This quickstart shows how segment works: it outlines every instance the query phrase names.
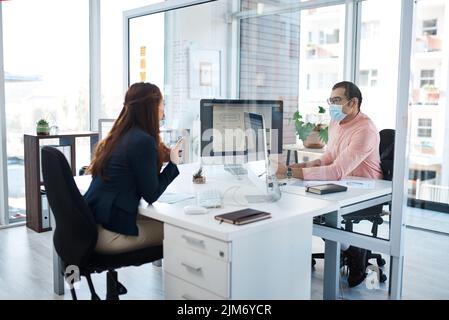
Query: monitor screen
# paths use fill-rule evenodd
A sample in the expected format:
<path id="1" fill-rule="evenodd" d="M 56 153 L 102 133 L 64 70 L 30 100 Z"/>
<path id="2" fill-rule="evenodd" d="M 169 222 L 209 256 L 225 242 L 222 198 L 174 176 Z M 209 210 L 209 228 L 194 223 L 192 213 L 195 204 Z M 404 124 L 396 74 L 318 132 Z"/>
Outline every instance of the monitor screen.
<path id="1" fill-rule="evenodd" d="M 265 160 L 265 153 L 269 146 L 264 147 L 264 142 L 266 146 L 266 139 L 267 133 L 265 127 L 263 114 L 244 112 L 244 117 L 246 141 L 246 149 L 248 157 L 248 161 Z"/>
<path id="2" fill-rule="evenodd" d="M 249 139 L 245 131 L 250 128 L 262 127 L 259 118 L 255 116 L 251 116 L 248 114 L 258 114 L 262 115 L 267 129 L 266 140 L 268 152 L 273 154 L 282 153 L 283 111 L 283 102 L 280 100 L 230 100 L 202 99 L 200 103 L 201 139 L 201 156 L 206 157 L 229 156 L 247 156 L 249 148 L 254 150 L 254 140 Z M 255 146 L 259 146 L 261 142 L 256 134 Z M 263 152 L 259 147 L 255 149 Z"/>

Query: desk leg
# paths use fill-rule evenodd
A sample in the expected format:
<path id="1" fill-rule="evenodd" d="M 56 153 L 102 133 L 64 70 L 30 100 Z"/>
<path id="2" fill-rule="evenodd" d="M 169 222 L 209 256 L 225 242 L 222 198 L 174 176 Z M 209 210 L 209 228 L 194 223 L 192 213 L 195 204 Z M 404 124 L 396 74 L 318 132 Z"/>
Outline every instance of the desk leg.
<path id="1" fill-rule="evenodd" d="M 340 267 L 340 243 L 335 241 L 325 240 L 325 247 L 324 270 L 323 300 L 336 300 L 339 296 Z M 326 225 L 339 228 L 340 226 L 340 221 L 338 213 L 334 212 L 326 215 Z"/>
<path id="2" fill-rule="evenodd" d="M 53 249 L 53 277 L 54 293 L 58 295 L 63 295 L 64 293 L 64 278 L 62 274 L 61 266 L 61 262 L 59 257 L 54 248 Z"/>
<path id="3" fill-rule="evenodd" d="M 396 300 L 400 300 L 402 296 L 402 289 L 403 269 L 404 257 L 399 257 L 391 256 L 390 265 L 391 263 L 390 274 L 390 284 L 389 289 L 390 299 Z"/>

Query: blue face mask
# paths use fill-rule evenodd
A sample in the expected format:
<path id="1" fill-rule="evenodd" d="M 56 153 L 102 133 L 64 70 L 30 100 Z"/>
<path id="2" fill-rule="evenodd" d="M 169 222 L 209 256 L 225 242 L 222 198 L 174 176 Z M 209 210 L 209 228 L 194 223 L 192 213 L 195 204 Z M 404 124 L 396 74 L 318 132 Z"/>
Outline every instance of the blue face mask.
<path id="1" fill-rule="evenodd" d="M 336 121 L 339 122 L 343 120 L 347 115 L 348 114 L 343 113 L 342 108 L 344 106 L 340 105 L 333 104 L 329 106 L 329 111 L 331 119 Z"/>

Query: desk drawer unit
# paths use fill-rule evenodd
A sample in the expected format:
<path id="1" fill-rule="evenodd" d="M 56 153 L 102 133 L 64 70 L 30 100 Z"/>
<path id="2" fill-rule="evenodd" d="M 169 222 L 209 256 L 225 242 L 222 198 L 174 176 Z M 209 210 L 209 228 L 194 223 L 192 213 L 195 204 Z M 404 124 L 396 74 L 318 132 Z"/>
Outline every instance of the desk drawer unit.
<path id="1" fill-rule="evenodd" d="M 180 280 L 183 288 L 198 289 L 198 293 L 203 291 L 225 298 L 230 297 L 230 257 L 230 244 L 204 235 L 167 224 L 164 224 L 164 268 L 165 276 L 168 276 L 168 281 L 165 288 L 167 297 L 175 295 L 177 291 L 173 292 L 173 280 L 170 276 Z M 194 293 L 186 295 L 189 297 L 194 297 Z"/>
<path id="2" fill-rule="evenodd" d="M 180 246 L 193 250 L 224 262 L 228 262 L 230 259 L 230 244 L 226 242 L 222 241 L 200 234 L 167 224 L 164 225 L 164 244 Z"/>
<path id="3" fill-rule="evenodd" d="M 164 251 L 165 271 L 186 281 L 212 292 L 224 297 L 229 297 L 229 288 L 230 276 L 229 278 L 230 267 L 229 263 L 218 260 L 204 254 L 198 252 L 178 245 L 174 245 L 169 242 L 164 240 Z"/>
<path id="4" fill-rule="evenodd" d="M 168 273 L 165 273 L 164 278 L 165 286 L 165 290 L 167 295 L 166 298 L 170 300 L 223 300 L 224 298 L 214 294 L 208 291 L 191 284 Z"/>

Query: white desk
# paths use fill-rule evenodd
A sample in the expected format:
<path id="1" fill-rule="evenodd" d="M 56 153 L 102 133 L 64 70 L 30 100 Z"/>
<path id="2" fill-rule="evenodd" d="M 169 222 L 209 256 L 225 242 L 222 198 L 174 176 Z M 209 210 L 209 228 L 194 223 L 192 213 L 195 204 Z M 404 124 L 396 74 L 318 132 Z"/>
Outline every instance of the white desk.
<path id="1" fill-rule="evenodd" d="M 195 203 L 194 199 L 171 204 L 157 202 L 150 206 L 142 202 L 138 213 L 164 222 L 164 286 L 166 299 L 310 299 L 311 269 L 312 217 L 338 210 L 338 205 L 321 199 L 304 198 L 293 194 L 283 194 L 281 200 L 275 203 L 262 203 L 248 206 L 272 213 L 272 218 L 242 226 L 236 226 L 224 223 L 220 224 L 213 216 L 226 212 L 233 211 L 243 206 L 233 203 L 232 191 L 227 191 L 225 195 L 223 208 L 211 210 L 208 214 L 195 216 L 183 214 L 184 205 Z M 191 181 L 193 172 L 197 170 L 197 165 L 179 165 L 181 173 L 165 192 L 194 193 L 200 189 L 214 187 L 224 191 L 232 186 L 241 186 L 235 193 L 236 200 L 241 202 L 243 193 L 252 194 L 257 193 L 247 178 L 240 180 L 221 169 L 207 167 L 203 170 L 207 180 L 206 185 L 194 185 Z M 76 178 L 80 190 L 86 191 L 89 182 L 88 178 Z"/>
<path id="2" fill-rule="evenodd" d="M 340 225 L 343 215 L 391 201 L 392 185 L 392 181 L 376 180 L 372 189 L 362 189 L 350 188 L 345 192 L 323 195 L 317 195 L 305 192 L 305 188 L 288 186 L 283 189 L 283 196 L 287 193 L 295 194 L 312 199 L 323 199 L 339 205 L 339 210 L 326 215 L 326 226 L 313 224 L 313 235 L 326 239 L 325 246 L 323 299 L 337 299 L 339 295 L 340 252 L 340 242 L 351 244 L 358 244 L 360 247 L 372 250 L 381 249 L 366 242 L 366 236 L 351 233 L 340 229 Z M 375 239 L 379 242 L 383 240 Z"/>
<path id="3" fill-rule="evenodd" d="M 350 189 L 346 192 L 326 195 L 322 196 L 306 193 L 304 188 L 297 187 L 283 192 L 281 200 L 275 203 L 267 203 L 250 206 L 272 213 L 273 218 L 244 226 L 235 226 L 223 223 L 219 224 L 213 217 L 218 214 L 237 209 L 237 205 L 230 203 L 232 192 L 225 192 L 224 208 L 212 210 L 208 215 L 191 216 L 183 214 L 184 205 L 195 203 L 194 199 L 188 200 L 171 205 L 158 202 L 149 207 L 143 200 L 139 210 L 141 214 L 164 222 L 164 282 L 166 297 L 170 299 L 267 299 L 271 298 L 302 299 L 310 299 L 312 217 L 327 213 L 326 222 L 329 227 L 313 225 L 313 235 L 327 239 L 325 247 L 324 299 L 336 299 L 339 295 L 339 268 L 340 242 L 351 244 L 361 236 L 338 229 L 342 215 L 391 200 L 391 181 L 376 181 L 374 189 Z M 234 184 L 242 187 L 235 193 L 238 201 L 244 191 L 251 193 L 250 183 L 245 179 L 240 180 L 226 172 L 212 168 L 204 168 L 208 183 L 204 185 L 194 185 L 191 181 L 191 174 L 198 168 L 194 165 L 181 165 L 181 175 L 168 187 L 167 192 L 195 193 L 201 189 L 213 186 L 225 190 Z M 82 193 L 86 191 L 90 181 L 90 176 L 76 177 L 76 181 Z"/>

